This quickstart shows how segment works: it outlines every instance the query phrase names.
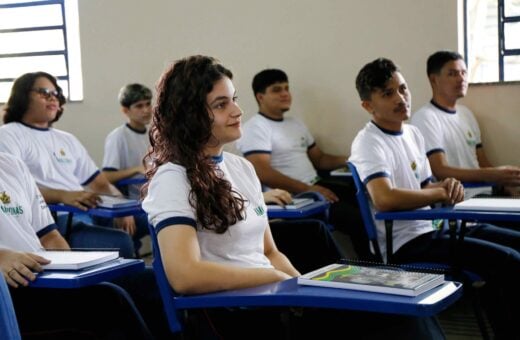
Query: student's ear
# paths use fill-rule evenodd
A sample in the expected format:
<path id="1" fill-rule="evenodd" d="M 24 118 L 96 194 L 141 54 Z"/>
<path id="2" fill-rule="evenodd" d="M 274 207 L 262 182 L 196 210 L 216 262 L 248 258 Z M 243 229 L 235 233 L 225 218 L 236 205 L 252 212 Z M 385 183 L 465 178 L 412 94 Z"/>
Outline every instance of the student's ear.
<path id="1" fill-rule="evenodd" d="M 121 112 L 125 114 L 126 115 L 128 115 L 129 110 L 130 109 L 124 106 L 121 106 Z"/>
<path id="2" fill-rule="evenodd" d="M 430 84 L 433 88 L 434 85 L 436 85 L 436 81 L 437 79 L 436 74 L 433 73 L 428 76 L 428 77 Z"/>
<path id="3" fill-rule="evenodd" d="M 262 98 L 263 100 L 263 93 L 259 92 L 255 95 L 255 96 L 257 103 L 259 103 L 260 105 Z"/>
<path id="4" fill-rule="evenodd" d="M 373 114 L 374 110 L 370 100 L 363 100 L 361 103 L 361 105 L 368 113 Z"/>

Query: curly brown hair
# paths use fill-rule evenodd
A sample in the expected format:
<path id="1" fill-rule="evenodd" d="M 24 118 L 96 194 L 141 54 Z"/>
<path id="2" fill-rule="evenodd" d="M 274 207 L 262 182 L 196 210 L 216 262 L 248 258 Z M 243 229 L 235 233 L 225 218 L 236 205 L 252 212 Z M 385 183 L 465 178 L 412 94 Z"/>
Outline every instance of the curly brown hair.
<path id="1" fill-rule="evenodd" d="M 207 102 L 207 96 L 212 90 L 215 83 L 225 77 L 232 79 L 232 73 L 212 57 L 196 55 L 175 61 L 162 75 L 157 86 L 157 94 L 150 132 L 151 149 L 144 159 L 145 164 L 153 164 L 146 174 L 148 181 L 143 187 L 143 195 L 147 193 L 149 183 L 160 165 L 170 162 L 183 166 L 186 170 L 187 177 L 191 187 L 189 202 L 196 212 L 197 223 L 201 228 L 213 230 L 217 233 L 223 233 L 232 225 L 244 219 L 245 199 L 233 189 L 211 157 L 203 153 L 212 138 L 213 116 Z"/>

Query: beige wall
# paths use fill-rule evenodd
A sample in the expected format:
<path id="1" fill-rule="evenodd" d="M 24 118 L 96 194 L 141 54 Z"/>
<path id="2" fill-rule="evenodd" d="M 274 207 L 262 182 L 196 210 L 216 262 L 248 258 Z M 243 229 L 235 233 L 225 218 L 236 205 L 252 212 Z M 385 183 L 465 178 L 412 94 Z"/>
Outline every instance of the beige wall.
<path id="1" fill-rule="evenodd" d="M 277 67 L 286 70 L 289 75 L 294 98 L 293 107 L 289 114 L 301 117 L 308 125 L 323 150 L 336 153 L 347 153 L 355 134 L 369 118 L 360 107 L 353 81 L 359 69 L 367 62 L 381 56 L 389 57 L 399 64 L 413 94 L 413 110 L 417 108 L 430 98 L 430 92 L 425 73 L 425 58 L 436 49 L 457 49 L 457 2 L 453 0 L 397 0 L 391 1 L 369 0 L 278 0 L 244 1 L 229 0 L 209 1 L 80 0 L 79 4 L 85 97 L 84 102 L 68 104 L 64 117 L 56 126 L 78 136 L 99 164 L 102 158 L 103 141 L 107 133 L 123 121 L 116 99 L 117 90 L 126 82 L 139 82 L 153 86 L 166 65 L 171 61 L 184 56 L 197 53 L 216 56 L 235 73 L 235 83 L 246 119 L 256 112 L 256 105 L 250 87 L 252 76 L 262 68 Z M 483 120 L 486 129 L 489 120 Z"/>

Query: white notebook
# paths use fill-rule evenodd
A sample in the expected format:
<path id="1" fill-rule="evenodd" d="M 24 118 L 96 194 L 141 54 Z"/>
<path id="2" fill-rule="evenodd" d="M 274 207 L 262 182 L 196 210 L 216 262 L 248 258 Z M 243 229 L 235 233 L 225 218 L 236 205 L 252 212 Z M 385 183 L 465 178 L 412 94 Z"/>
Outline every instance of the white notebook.
<path id="1" fill-rule="evenodd" d="M 286 206 L 285 207 L 275 204 L 268 204 L 267 206 L 269 210 L 275 210 L 294 209 L 298 209 L 313 203 L 315 201 L 311 198 L 294 198 L 291 204 L 284 205 Z"/>
<path id="2" fill-rule="evenodd" d="M 138 200 L 121 197 L 105 195 L 99 195 L 102 201 L 98 202 L 97 206 L 101 208 L 107 208 L 112 209 L 116 208 L 135 207 L 140 205 L 140 202 Z"/>
<path id="3" fill-rule="evenodd" d="M 40 251 L 34 253 L 51 261 L 51 263 L 43 266 L 44 269 L 61 270 L 77 270 L 110 261 L 119 257 L 119 251 Z"/>
<path id="4" fill-rule="evenodd" d="M 462 210 L 471 210 L 494 211 L 503 211 L 520 212 L 520 199 L 510 198 L 472 198 L 462 202 L 455 205 L 453 209 Z"/>

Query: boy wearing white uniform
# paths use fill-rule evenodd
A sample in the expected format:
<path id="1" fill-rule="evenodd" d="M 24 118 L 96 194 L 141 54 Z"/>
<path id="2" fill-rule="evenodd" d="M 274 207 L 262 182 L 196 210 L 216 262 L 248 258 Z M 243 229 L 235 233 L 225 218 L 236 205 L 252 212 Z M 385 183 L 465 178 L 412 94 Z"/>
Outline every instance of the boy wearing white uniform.
<path id="1" fill-rule="evenodd" d="M 65 203 L 85 211 L 96 206 L 99 199 L 99 193 L 120 195 L 119 191 L 112 186 L 100 172 L 86 150 L 76 138 L 69 133 L 53 128 L 52 124 L 60 118 L 65 100 L 61 90 L 53 76 L 44 72 L 35 72 L 22 75 L 14 82 L 11 94 L 5 107 L 4 124 L 1 128 L 0 151 L 14 155 L 24 162 L 35 179 L 44 198 L 47 203 Z M 70 241 L 73 247 L 119 248 L 123 256 L 134 256 L 133 246 L 128 234 L 135 233 L 135 223 L 131 216 L 114 219 L 116 226 L 126 232 L 109 228 L 99 228 L 82 224 L 74 226 Z"/>
<path id="2" fill-rule="evenodd" d="M 147 128 L 151 118 L 151 105 L 152 93 L 150 89 L 140 84 L 129 84 L 121 88 L 118 97 L 122 112 L 127 116 L 128 122 L 110 132 L 105 141 L 103 164 L 103 172 L 109 181 L 113 184 L 123 179 L 139 176 L 143 176 L 145 170 L 143 164 L 143 159 L 148 151 L 150 145 Z M 128 188 L 128 195 L 130 198 L 139 199 L 140 195 L 140 185 L 130 185 Z"/>
<path id="3" fill-rule="evenodd" d="M 419 128 L 424 136 L 428 158 L 434 175 L 439 179 L 453 177 L 465 182 L 492 182 L 504 186 L 506 193 L 513 194 L 518 193 L 518 185 L 520 185 L 520 168 L 516 166 L 510 166 L 494 167 L 489 161 L 484 151 L 479 126 L 472 112 L 466 107 L 457 103 L 458 100 L 466 95 L 468 86 L 466 65 L 461 55 L 455 52 L 445 51 L 439 51 L 429 57 L 427 63 L 427 73 L 432 89 L 432 100 L 412 115 L 411 123 Z M 475 188 L 466 192 L 471 196 L 478 194 L 491 194 L 491 187 L 485 188 Z"/>
<path id="4" fill-rule="evenodd" d="M 362 107 L 371 114 L 372 120 L 357 135 L 352 145 L 350 161 L 357 167 L 361 179 L 364 183 L 372 201 L 374 211 L 407 210 L 421 208 L 437 203 L 455 204 L 463 199 L 463 188 L 459 181 L 449 178 L 437 183 L 431 183 L 431 171 L 426 155 L 424 140 L 417 128 L 403 123 L 410 117 L 411 96 L 406 83 L 397 66 L 391 60 L 380 58 L 364 66 L 356 77 L 356 86 L 362 102 Z M 505 337 L 514 331 L 514 326 L 518 321 L 516 308 L 520 298 L 517 287 L 520 282 L 511 275 L 520 275 L 520 232 L 488 225 L 478 225 L 469 229 L 461 245 L 464 251 L 456 252 L 457 259 L 453 259 L 448 231 L 436 231 L 430 221 L 396 221 L 394 225 L 393 240 L 395 251 L 391 259 L 395 263 L 422 262 L 458 263 L 461 267 L 475 272 L 487 281 L 484 290 L 485 306 L 497 337 Z M 382 224 L 378 222 L 378 233 L 379 245 L 385 250 L 385 230 Z"/>

